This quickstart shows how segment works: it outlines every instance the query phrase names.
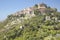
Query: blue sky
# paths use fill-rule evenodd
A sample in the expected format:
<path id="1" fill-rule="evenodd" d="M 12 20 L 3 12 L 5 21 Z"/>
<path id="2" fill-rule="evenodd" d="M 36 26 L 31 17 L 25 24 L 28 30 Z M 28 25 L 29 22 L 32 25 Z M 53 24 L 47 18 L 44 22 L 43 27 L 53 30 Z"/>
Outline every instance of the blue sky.
<path id="1" fill-rule="evenodd" d="M 58 9 L 59 12 L 60 10 L 60 0 L 0 0 L 0 20 L 3 20 L 9 15 L 16 12 L 17 11 L 21 10 L 25 8 L 30 7 L 34 5 L 39 3 L 43 3 L 47 4 L 47 5 Z"/>

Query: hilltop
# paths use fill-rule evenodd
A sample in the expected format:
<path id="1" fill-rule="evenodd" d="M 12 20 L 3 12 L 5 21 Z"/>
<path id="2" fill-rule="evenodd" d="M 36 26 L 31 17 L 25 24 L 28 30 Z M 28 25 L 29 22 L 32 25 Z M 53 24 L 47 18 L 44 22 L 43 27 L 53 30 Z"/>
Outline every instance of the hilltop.
<path id="1" fill-rule="evenodd" d="M 60 40 L 60 12 L 58 12 L 56 8 L 52 8 L 43 3 L 39 4 L 35 4 L 34 6 L 27 8 L 26 8 L 13 14 L 7 16 L 7 19 L 2 22 L 0 22 L 0 39 L 3 40 Z"/>

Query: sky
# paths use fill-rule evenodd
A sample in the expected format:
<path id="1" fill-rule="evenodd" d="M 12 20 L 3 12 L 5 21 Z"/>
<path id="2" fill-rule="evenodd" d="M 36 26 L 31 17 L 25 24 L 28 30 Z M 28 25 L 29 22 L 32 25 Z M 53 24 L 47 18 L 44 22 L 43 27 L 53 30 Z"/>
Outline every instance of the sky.
<path id="1" fill-rule="evenodd" d="M 59 12 L 60 10 L 60 0 L 0 0 L 0 21 L 6 19 L 8 15 L 12 14 L 25 8 L 27 8 L 39 3 L 44 3 L 53 8 L 57 8 Z"/>

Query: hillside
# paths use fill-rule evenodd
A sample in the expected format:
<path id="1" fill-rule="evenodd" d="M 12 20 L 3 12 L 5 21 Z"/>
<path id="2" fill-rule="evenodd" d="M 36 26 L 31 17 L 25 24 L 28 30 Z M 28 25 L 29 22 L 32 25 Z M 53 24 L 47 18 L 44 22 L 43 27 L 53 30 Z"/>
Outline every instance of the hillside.
<path id="1" fill-rule="evenodd" d="M 52 8 L 43 3 L 41 4 L 35 4 L 34 6 L 27 8 L 24 9 L 13 14 L 9 15 L 8 15 L 7 19 L 2 22 L 0 22 L 0 40 L 60 40 L 60 12 L 58 12 L 56 8 Z"/>

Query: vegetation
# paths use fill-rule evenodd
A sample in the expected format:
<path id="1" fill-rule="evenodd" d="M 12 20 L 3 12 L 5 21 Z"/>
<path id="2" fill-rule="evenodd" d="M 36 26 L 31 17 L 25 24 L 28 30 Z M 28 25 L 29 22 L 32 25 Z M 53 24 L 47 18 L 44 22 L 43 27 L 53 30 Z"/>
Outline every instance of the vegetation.
<path id="1" fill-rule="evenodd" d="M 20 18 L 23 17 L 24 18 L 26 16 L 22 14 L 21 16 L 15 16 L 9 15 L 7 19 L 5 20 L 7 21 L 1 22 L 0 23 L 0 40 L 60 40 L 60 21 L 59 23 L 60 16 L 60 12 L 55 11 L 51 12 L 51 11 L 44 14 L 46 15 L 42 15 L 42 12 L 41 14 L 39 10 L 34 10 L 34 13 L 36 16 L 29 19 L 22 19 Z M 50 20 L 46 19 L 46 16 L 49 16 L 50 18 Z M 50 6 L 49 8 L 46 8 L 50 10 L 51 10 Z M 21 22 L 17 21 L 18 18 Z M 5 31 L 1 31 L 1 27 L 2 29 Z M 37 6 L 36 4 L 35 6 Z M 53 12 L 53 16 L 52 14 Z M 7 27 L 6 25 L 7 25 L 8 25 Z M 5 29 L 5 25 L 6 27 Z M 57 10 L 57 9 L 56 8 L 56 10 Z M 57 18 L 56 19 L 56 17 L 57 17 Z M 13 19 L 13 20 L 12 21 L 12 19 Z M 16 23 L 16 24 L 15 25 L 15 23 Z"/>

